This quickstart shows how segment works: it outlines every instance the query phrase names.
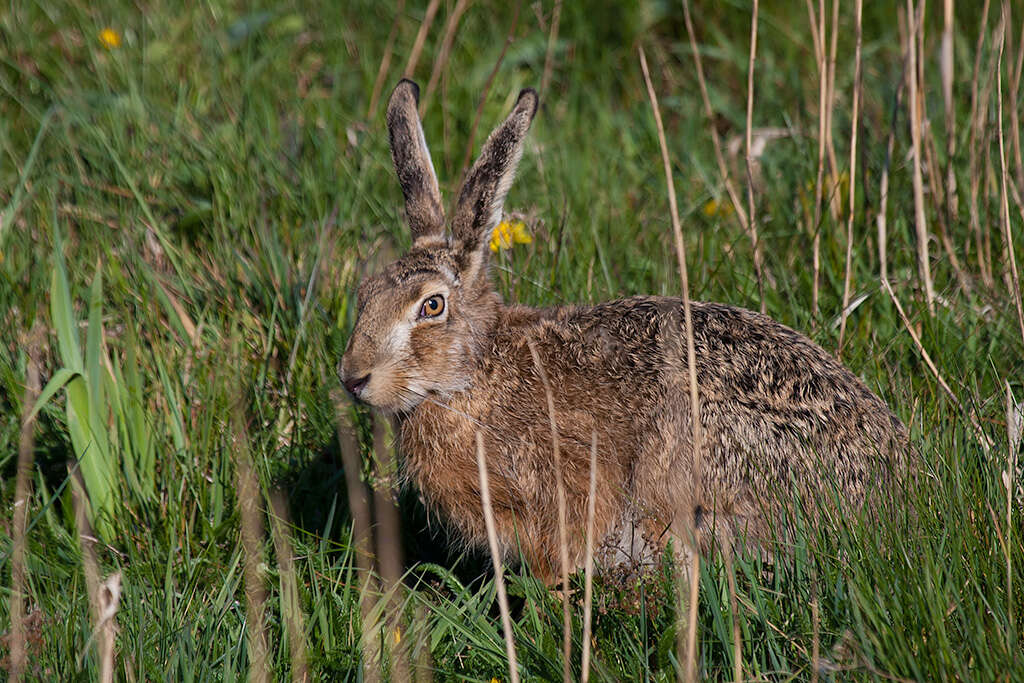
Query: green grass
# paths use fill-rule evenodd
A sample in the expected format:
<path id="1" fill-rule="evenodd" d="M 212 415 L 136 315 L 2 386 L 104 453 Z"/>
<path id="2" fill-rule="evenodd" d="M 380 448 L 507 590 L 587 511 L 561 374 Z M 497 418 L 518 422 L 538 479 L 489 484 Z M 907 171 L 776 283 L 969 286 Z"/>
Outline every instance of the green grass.
<path id="1" fill-rule="evenodd" d="M 348 508 L 337 440 L 335 367 L 353 322 L 354 285 L 362 274 L 409 245 L 380 111 L 366 113 L 395 10 L 375 2 L 319 3 L 295 1 L 245 10 L 228 3 L 138 5 L 114 2 L 13 3 L 0 19 L 0 502 L 11 511 L 30 329 L 43 326 L 43 383 L 65 368 L 68 382 L 42 406 L 36 427 L 27 555 L 28 606 L 37 613 L 29 677 L 44 680 L 90 680 L 99 671 L 66 464 L 78 458 L 91 496 L 102 572 L 123 571 L 118 644 L 119 678 L 236 681 L 249 670 L 231 412 L 239 409 L 262 488 L 289 496 L 299 593 L 312 672 L 321 680 L 359 680 L 362 641 L 376 654 L 392 634 L 362 630 Z M 964 292 L 937 239 L 931 242 L 931 265 L 942 302 L 929 317 L 917 275 L 906 109 L 901 110 L 891 171 L 889 261 L 894 288 L 942 375 L 996 445 L 987 454 L 976 442 L 964 413 L 942 392 L 879 282 L 875 218 L 893 99 L 902 71 L 895 10 L 886 3 L 866 3 L 863 119 L 852 288 L 868 298 L 851 315 L 841 358 L 909 425 L 927 474 L 903 496 L 916 515 L 804 532 L 772 569 L 749 557 L 735 562 L 745 676 L 810 679 L 815 599 L 824 679 L 1007 680 L 1024 678 L 1024 508 L 1017 497 L 1009 546 L 1002 472 L 1008 468 L 1005 387 L 1024 399 L 1024 348 L 1008 283 L 999 218 L 995 92 L 985 106 L 990 135 L 977 142 L 983 172 L 979 222 L 993 243 L 995 284 L 984 285 L 969 222 L 968 118 L 978 11 L 960 2 L 955 43 L 959 215 L 947 229 L 974 287 Z M 692 296 L 755 308 L 760 304 L 749 241 L 730 215 L 704 212 L 710 199 L 725 201 L 704 119 L 680 4 L 651 1 L 593 8 L 564 3 L 552 79 L 506 208 L 527 214 L 534 243 L 500 254 L 496 279 L 505 298 L 531 304 L 593 302 L 635 293 L 679 294 L 658 144 L 635 49 L 645 46 L 661 99 L 688 248 Z M 805 10 L 798 5 L 761 8 L 755 126 L 791 126 L 797 135 L 768 144 L 758 178 L 757 215 L 772 285 L 765 294 L 768 313 L 836 350 L 846 251 L 844 225 L 822 221 L 821 312 L 812 312 L 812 199 L 817 159 L 817 81 Z M 439 552 L 411 492 L 402 504 L 408 563 L 405 642 L 438 680 L 508 678 L 494 586 L 480 559 Z M 423 123 L 446 198 L 455 187 L 477 104 L 512 21 L 513 9 L 487 2 L 469 6 Z M 674 587 L 664 576 L 645 584 L 643 599 L 605 588 L 596 595 L 594 679 L 670 680 L 676 676 Z M 743 134 L 750 7 L 743 1 L 694 10 L 713 103 L 726 138 Z M 561 678 L 561 607 L 521 569 L 509 572 L 520 664 L 528 679 Z M 523 3 L 516 34 L 483 106 L 476 147 L 523 87 L 540 85 L 552 7 Z M 731 677 L 731 612 L 726 568 L 713 557 L 701 572 L 699 670 L 708 678 Z M 840 169 L 847 166 L 853 43 L 851 7 L 844 3 L 837 70 L 835 133 Z M 283 678 L 291 666 L 281 607 L 281 568 L 269 537 L 264 551 L 271 666 Z M 946 163 L 938 55 L 942 11 L 931 3 L 926 24 L 926 102 L 940 166 Z M 384 98 L 401 74 L 425 8 L 415 1 L 401 15 Z M 11 523 L 0 516 L 0 634 L 9 630 Z M 450 8 L 442 7 L 414 75 L 425 87 Z M 1024 264 L 1024 223 L 1012 198 L 1009 211 L 1017 264 Z M 574 605 L 574 673 L 579 674 L 583 607 Z M 121 48 L 105 50 L 97 35 L 108 24 L 124 36 Z M 981 65 L 990 64 L 998 11 L 993 8 Z M 926 177 L 932 233 L 941 209 Z M 366 413 L 355 415 L 368 454 L 371 437 Z M 742 156 L 729 161 L 742 188 Z"/>

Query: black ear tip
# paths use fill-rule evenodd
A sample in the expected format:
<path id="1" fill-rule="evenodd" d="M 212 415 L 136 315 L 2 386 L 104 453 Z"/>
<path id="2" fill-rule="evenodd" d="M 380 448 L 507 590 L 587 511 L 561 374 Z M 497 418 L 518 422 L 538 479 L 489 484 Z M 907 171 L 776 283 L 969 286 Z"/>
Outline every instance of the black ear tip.
<path id="1" fill-rule="evenodd" d="M 523 106 L 529 106 L 529 115 L 532 120 L 535 115 L 539 105 L 539 96 L 536 90 L 532 88 L 527 88 L 520 91 L 517 99 L 516 108 Z"/>
<path id="2" fill-rule="evenodd" d="M 396 86 L 394 92 L 397 93 L 400 89 L 407 88 L 412 96 L 416 104 L 419 105 L 419 92 L 420 92 L 418 84 L 407 78 L 402 78 Z"/>

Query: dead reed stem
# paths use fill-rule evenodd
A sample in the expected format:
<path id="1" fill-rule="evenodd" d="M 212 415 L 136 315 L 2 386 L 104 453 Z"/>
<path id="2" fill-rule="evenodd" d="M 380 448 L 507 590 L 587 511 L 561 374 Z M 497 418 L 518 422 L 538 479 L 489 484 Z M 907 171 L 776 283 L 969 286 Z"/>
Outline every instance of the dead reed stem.
<path id="1" fill-rule="evenodd" d="M 958 214 L 957 185 L 953 162 L 956 150 L 956 129 L 955 110 L 953 98 L 954 68 L 953 48 L 954 8 L 954 0 L 944 0 L 944 25 L 940 57 L 940 67 L 945 114 L 946 134 L 946 218 L 950 226 L 955 224 Z"/>
<path id="2" fill-rule="evenodd" d="M 939 372 L 930 355 L 925 349 L 918 335 L 906 314 L 903 308 L 887 280 L 882 280 L 882 284 L 894 304 L 903 323 L 925 363 L 941 387 L 951 399 L 956 407 L 961 410 L 971 423 L 976 437 L 986 453 L 990 450 L 992 443 L 982 430 L 980 424 L 974 414 L 967 410 Z"/>
<path id="3" fill-rule="evenodd" d="M 895 143 L 896 127 L 904 85 L 902 77 L 894 98 L 894 104 L 890 129 L 887 142 L 885 162 L 881 173 L 879 193 L 879 207 L 876 219 L 879 260 L 879 272 L 881 281 L 888 279 L 887 238 L 887 213 L 889 177 Z"/>
<path id="4" fill-rule="evenodd" d="M 394 449 L 388 447 L 385 418 L 375 415 L 373 432 L 375 453 L 374 464 L 376 477 L 373 492 L 374 515 L 375 521 L 374 547 L 385 599 L 387 625 L 390 637 L 385 639 L 391 651 L 392 676 L 399 681 L 410 680 L 410 669 L 406 649 L 402 644 L 401 634 L 404 627 L 401 608 L 403 591 L 402 574 L 403 561 L 400 541 L 401 535 L 398 509 L 395 500 L 395 478 L 398 466 Z"/>
<path id="5" fill-rule="evenodd" d="M 584 612 L 581 669 L 581 683 L 588 683 L 590 672 L 590 666 L 592 622 L 592 611 L 594 560 L 594 529 L 596 513 L 597 449 L 598 435 L 595 429 L 592 434 L 589 486 L 587 508 L 586 535 L 586 552 L 584 570 Z"/>
<path id="6" fill-rule="evenodd" d="M 684 17 L 686 25 L 704 110 L 709 132 L 711 136 L 716 162 L 722 181 L 741 227 L 749 235 L 749 220 L 746 211 L 743 207 L 738 193 L 731 179 L 722 151 L 721 141 L 715 125 L 715 117 L 710 101 L 700 55 L 696 39 L 689 6 L 689 0 L 683 0 Z M 763 277 L 763 273 L 757 272 L 759 280 Z M 756 243 L 756 238 L 752 241 Z"/>
<path id="7" fill-rule="evenodd" d="M 23 396 L 13 515 L 11 569 L 12 584 L 10 602 L 10 678 L 14 682 L 20 681 L 25 672 L 27 660 L 27 635 L 25 626 L 26 574 L 25 566 L 27 513 L 32 493 L 32 473 L 34 462 L 34 431 L 36 419 L 33 409 L 40 391 L 40 374 L 38 360 L 42 328 L 37 324 L 29 334 L 25 346 L 27 353 L 26 381 Z"/>
<path id="8" fill-rule="evenodd" d="M 944 197 L 945 190 L 938 180 L 940 176 L 934 132 L 934 128 L 929 129 L 934 133 L 925 137 L 923 141 L 926 164 L 930 178 L 936 179 L 930 186 L 934 205 L 937 207 L 935 213 L 935 222 L 939 239 L 962 290 L 969 293 L 973 289 L 971 281 L 961 263 L 949 233 L 949 204 L 948 197 Z M 922 111 L 921 116 L 923 120 L 929 120 L 925 106 L 925 101 L 922 95 L 921 105 Z M 943 205 L 945 209 L 939 210 Z"/>
<path id="9" fill-rule="evenodd" d="M 395 12 L 395 16 L 385 46 L 384 52 L 373 87 L 367 111 L 366 118 L 371 119 L 375 111 L 390 65 L 393 54 L 394 43 L 397 37 L 400 20 L 403 14 L 405 0 L 398 0 Z"/>
<path id="10" fill-rule="evenodd" d="M 655 121 L 664 169 L 677 259 L 679 268 L 683 301 L 687 359 L 690 389 L 690 410 L 691 414 L 694 499 L 687 514 L 692 536 L 691 568 L 689 574 L 689 609 L 685 658 L 685 681 L 696 681 L 696 623 L 699 593 L 700 557 L 700 542 L 695 513 L 698 498 L 702 489 L 701 435 L 700 408 L 697 380 L 696 359 L 693 331 L 685 248 L 678 211 L 669 155 L 657 98 L 650 76 L 645 54 L 641 46 L 639 52 L 642 70 Z"/>
<path id="11" fill-rule="evenodd" d="M 240 512 L 244 586 L 245 592 L 249 666 L 249 681 L 263 682 L 271 680 L 268 658 L 268 643 L 264 623 L 267 595 L 263 574 L 260 568 L 262 563 L 263 527 L 260 507 L 261 493 L 259 482 L 253 468 L 243 421 L 240 412 L 241 408 L 236 408 L 233 418 L 234 445 L 232 449 L 235 461 L 236 487 Z"/>
<path id="12" fill-rule="evenodd" d="M 502 622 L 509 666 L 510 683 L 519 683 L 518 666 L 510 612 L 503 574 L 502 557 L 497 538 L 494 516 L 490 497 L 489 482 L 482 433 L 476 431 L 477 457 L 483 512 L 495 577 L 496 590 Z"/>
<path id="13" fill-rule="evenodd" d="M 730 601 L 731 622 L 733 641 L 733 683 L 740 683 L 743 679 L 742 644 L 742 640 L 738 599 L 736 586 L 735 571 L 732 548 L 722 548 L 725 559 Z"/>
<path id="14" fill-rule="evenodd" d="M 824 0 L 819 0 L 817 13 L 815 11 L 811 0 L 806 0 L 818 67 L 819 79 L 818 146 L 817 170 L 814 191 L 814 220 L 811 227 L 813 236 L 812 255 L 813 280 L 812 285 L 812 313 L 815 321 L 819 314 L 820 288 L 820 266 L 822 202 L 826 141 L 826 104 L 828 89 L 827 71 L 824 44 L 825 37 L 824 8 Z"/>
<path id="15" fill-rule="evenodd" d="M 548 377 L 532 339 L 527 341 L 534 364 L 537 370 L 545 392 L 552 439 L 557 497 L 560 566 L 561 571 L 560 575 L 562 587 L 561 595 L 563 608 L 563 678 L 566 683 L 571 680 L 571 620 L 569 600 L 569 568 L 566 495 L 564 484 L 564 476 L 552 389 Z"/>
<path id="16" fill-rule="evenodd" d="M 758 237 L 754 200 L 754 184 L 751 149 L 752 145 L 752 124 L 754 93 L 754 71 L 756 55 L 758 24 L 759 0 L 754 0 L 752 10 L 750 44 L 748 64 L 747 99 L 745 137 L 745 153 L 746 161 L 749 234 L 751 241 L 755 270 L 758 275 L 758 282 L 761 314 L 767 312 L 763 278 L 760 275 L 763 267 L 761 246 Z"/>
<path id="17" fill-rule="evenodd" d="M 979 80 L 981 72 L 981 61 L 988 22 L 989 4 L 990 0 L 983 0 L 982 19 L 975 48 L 975 58 L 972 75 L 971 98 L 971 106 L 969 118 L 970 129 L 968 147 L 970 187 L 969 188 L 970 198 L 968 207 L 971 232 L 974 237 L 979 269 L 983 284 L 990 290 L 994 284 L 991 271 L 984 252 L 978 205 L 981 177 L 978 150 L 979 133 L 984 130 L 984 117 L 980 114 L 981 106 L 979 98 Z"/>
<path id="18" fill-rule="evenodd" d="M 1014 482 L 1017 476 L 1017 451 L 1019 447 L 1019 435 L 1013 434 L 1017 411 L 1009 383 L 1005 378 L 1006 399 L 1008 448 L 1007 455 L 1008 466 L 1002 475 L 1003 483 L 1006 490 L 1007 503 L 1006 510 L 1006 542 L 1004 548 L 1006 567 L 1006 586 L 1008 622 L 1013 624 L 1013 582 L 1012 555 L 1010 551 L 1012 547 L 1012 515 L 1014 495 Z"/>
<path id="19" fill-rule="evenodd" d="M 890 129 L 888 134 L 885 161 L 881 172 L 879 195 L 879 207 L 876 219 L 879 259 L 880 280 L 888 280 L 887 239 L 887 213 L 889 177 L 894 149 L 897 125 L 906 80 L 905 75 L 908 63 L 908 54 L 903 63 L 903 70 L 893 100 Z"/>
<path id="20" fill-rule="evenodd" d="M 551 27 L 548 38 L 540 91 L 541 96 L 546 95 L 553 68 L 554 53 L 557 42 L 560 24 L 560 17 L 562 5 L 562 0 L 556 0 L 553 11 Z"/>
<path id="21" fill-rule="evenodd" d="M 863 0 L 855 0 L 855 72 L 852 101 L 852 115 L 849 170 L 849 179 L 846 252 L 845 265 L 843 298 L 837 356 L 842 353 L 850 302 L 852 267 L 856 185 L 856 168 L 859 115 L 860 93 L 862 74 L 862 18 Z"/>
<path id="22" fill-rule="evenodd" d="M 812 581 L 811 585 L 812 593 L 811 603 L 812 619 L 812 641 L 811 664 L 811 682 L 816 683 L 819 679 L 820 641 L 820 625 L 819 606 L 817 597 L 816 582 Z"/>
<path id="23" fill-rule="evenodd" d="M 291 679 L 296 683 L 304 683 L 310 679 L 308 667 L 307 646 L 305 635 L 305 615 L 302 610 L 296 576 L 293 548 L 288 530 L 290 525 L 287 502 L 283 493 L 279 490 L 273 492 L 270 497 L 273 513 L 270 518 L 270 525 L 279 571 L 281 613 L 288 639 L 291 661 Z"/>
<path id="24" fill-rule="evenodd" d="M 1022 156 L 1020 128 L 1019 100 L 1018 98 L 1021 79 L 1024 68 L 1024 21 L 1021 21 L 1021 31 L 1017 46 L 1016 66 L 1013 70 L 1009 91 L 1011 132 L 1011 140 L 1015 165 L 1016 181 L 1016 186 L 1020 193 L 1024 194 L 1024 160 Z"/>
<path id="25" fill-rule="evenodd" d="M 427 35 L 440 5 L 440 0 L 430 0 L 423 19 L 419 28 L 411 51 L 405 67 L 403 71 L 403 76 L 407 78 L 412 78 L 414 74 Z"/>
<path id="26" fill-rule="evenodd" d="M 78 466 L 69 466 L 69 477 L 71 481 L 73 506 L 83 560 L 83 570 L 92 619 L 93 631 L 80 657 L 84 656 L 92 642 L 96 640 L 100 667 L 99 682 L 104 683 L 114 683 L 116 638 L 118 630 L 115 618 L 118 610 L 121 591 L 121 573 L 117 572 L 100 581 L 100 568 L 95 549 L 97 541 L 88 518 L 88 497 Z"/>
<path id="27" fill-rule="evenodd" d="M 909 110 L 912 144 L 912 165 L 918 264 L 920 275 L 924 289 L 928 311 L 932 317 L 935 313 L 935 296 L 930 267 L 930 259 L 928 251 L 928 228 L 926 220 L 922 172 L 921 143 L 921 122 L 919 114 L 918 47 L 919 20 L 916 14 L 913 0 L 907 0 L 909 60 L 908 74 L 909 78 Z"/>
<path id="28" fill-rule="evenodd" d="M 1016 310 L 1022 341 L 1024 341 L 1024 308 L 1022 308 L 1020 280 L 1017 266 L 1009 212 L 1007 181 L 1008 174 L 1004 142 L 1003 123 L 1002 70 L 1005 30 L 1000 33 L 997 63 L 997 134 L 999 150 L 1000 170 L 1000 222 L 1003 228 L 1004 248 L 1010 268 L 1010 289 Z M 1006 29 L 1009 11 L 1008 2 L 1003 2 L 1003 19 L 1000 24 Z"/>
<path id="29" fill-rule="evenodd" d="M 359 445 L 351 421 L 350 404 L 344 394 L 334 397 L 338 419 L 338 436 L 349 505 L 353 520 L 352 541 L 357 573 L 361 584 L 360 597 L 361 630 L 365 635 L 373 630 L 373 597 L 377 592 L 370 506 L 366 488 L 362 481 Z M 364 637 L 359 639 L 362 649 L 362 671 L 364 680 L 373 682 L 381 680 L 378 669 L 373 666 L 374 653 L 368 638 Z"/>
<path id="30" fill-rule="evenodd" d="M 952 65 L 946 63 L 944 52 L 940 52 L 940 67 L 945 105 L 945 118 L 947 126 L 947 177 L 945 182 L 940 182 L 941 175 L 939 167 L 934 125 L 929 127 L 930 134 L 923 138 L 925 162 L 930 180 L 929 188 L 935 208 L 935 225 L 939 239 L 962 290 L 969 293 L 972 289 L 971 281 L 962 265 L 950 236 L 950 231 L 957 211 L 955 174 L 951 176 L 953 151 L 949 144 L 954 142 L 952 103 Z M 924 49 L 923 23 L 924 1 L 918 7 L 916 19 L 920 28 L 919 47 L 921 54 L 918 63 L 918 81 L 920 89 L 918 120 L 930 121 L 927 111 L 927 101 L 924 91 L 925 86 L 923 57 Z M 948 22 L 943 34 L 942 50 L 945 50 L 947 29 L 951 40 L 952 18 L 948 17 Z M 950 5 L 946 10 L 952 11 L 951 0 L 944 0 Z M 947 87 L 950 99 L 946 101 Z"/>
<path id="31" fill-rule="evenodd" d="M 825 136 L 831 178 L 828 189 L 829 205 L 833 221 L 838 225 L 841 213 L 839 189 L 839 171 L 834 142 L 833 127 L 835 103 L 835 79 L 839 25 L 839 12 L 840 0 L 833 0 L 832 4 L 830 44 L 829 49 Z"/>
<path id="32" fill-rule="evenodd" d="M 475 138 L 482 111 L 495 77 L 506 55 L 508 48 L 515 37 L 522 0 L 517 0 L 511 25 L 500 53 L 488 77 L 480 97 L 471 128 L 459 174 L 459 186 L 461 187 L 470 164 L 475 145 Z"/>
<path id="33" fill-rule="evenodd" d="M 457 0 L 456 4 L 446 23 L 443 37 L 438 56 L 434 63 L 432 70 L 424 95 L 419 104 L 419 115 L 422 117 L 426 111 L 441 74 L 449 59 L 451 49 L 460 19 L 468 7 L 471 0 Z"/>

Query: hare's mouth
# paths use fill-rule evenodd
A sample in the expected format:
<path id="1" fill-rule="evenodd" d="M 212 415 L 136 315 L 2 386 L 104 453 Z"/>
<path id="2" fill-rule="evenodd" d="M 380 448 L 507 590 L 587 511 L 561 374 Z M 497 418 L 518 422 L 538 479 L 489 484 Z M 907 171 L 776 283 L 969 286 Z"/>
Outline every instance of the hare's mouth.
<path id="1" fill-rule="evenodd" d="M 368 380 L 362 385 L 358 387 L 358 393 L 352 392 L 356 399 L 381 411 L 388 414 L 398 414 L 410 412 L 428 398 L 427 391 L 414 386 L 404 385 L 385 381 L 375 382 L 371 372 Z"/>

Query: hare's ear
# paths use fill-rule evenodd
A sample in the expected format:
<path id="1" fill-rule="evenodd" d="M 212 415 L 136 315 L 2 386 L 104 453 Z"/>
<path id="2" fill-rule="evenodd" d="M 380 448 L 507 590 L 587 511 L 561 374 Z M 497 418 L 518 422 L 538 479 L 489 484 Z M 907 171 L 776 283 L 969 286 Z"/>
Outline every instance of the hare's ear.
<path id="1" fill-rule="evenodd" d="M 452 226 L 453 238 L 465 254 L 472 254 L 488 243 L 490 233 L 500 220 L 503 204 L 522 154 L 524 140 L 538 106 L 538 95 L 532 88 L 521 91 L 511 114 L 490 136 L 483 146 L 480 156 L 470 171 L 460 192 Z"/>
<path id="2" fill-rule="evenodd" d="M 417 111 L 419 88 L 412 80 L 402 79 L 393 91 L 388 105 L 386 117 L 394 166 L 404 195 L 406 212 L 412 235 L 414 246 L 425 246 L 432 242 L 445 242 L 445 221 L 438 184 Z"/>

